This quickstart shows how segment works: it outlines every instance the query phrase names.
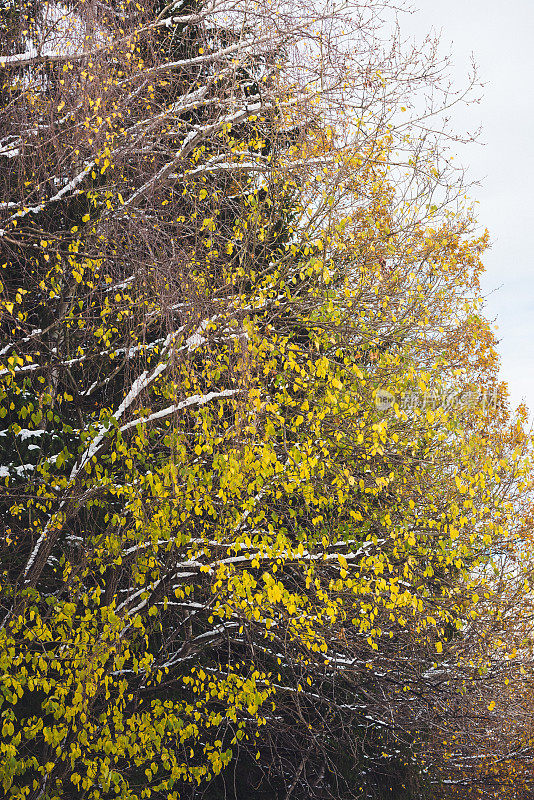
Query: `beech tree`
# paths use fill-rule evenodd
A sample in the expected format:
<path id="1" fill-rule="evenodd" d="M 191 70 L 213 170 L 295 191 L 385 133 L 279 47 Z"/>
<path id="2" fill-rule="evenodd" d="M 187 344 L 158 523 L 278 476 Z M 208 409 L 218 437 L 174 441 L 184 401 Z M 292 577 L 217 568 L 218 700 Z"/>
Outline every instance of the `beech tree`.
<path id="1" fill-rule="evenodd" d="M 429 51 L 403 53 L 397 41 L 380 46 L 378 4 L 365 2 L 339 13 L 283 3 L 100 3 L 7 4 L 3 10 L 1 180 L 2 345 L 0 374 L 3 518 L 1 647 L 2 788 L 12 798 L 247 796 L 381 797 L 399 784 L 419 795 L 456 780 L 487 720 L 488 682 L 481 695 L 475 673 L 493 657 L 496 639 L 480 644 L 491 607 L 497 620 L 508 602 L 489 570 L 498 557 L 512 564 L 528 527 L 529 441 L 509 420 L 490 328 L 481 316 L 478 282 L 487 235 L 477 235 L 470 210 L 455 205 L 465 188 L 435 143 L 433 107 L 405 122 L 413 93 L 439 82 L 438 65 Z M 443 724 L 464 742 L 460 759 L 443 733 Z M 473 703 L 468 725 L 460 706 L 466 696 Z"/>

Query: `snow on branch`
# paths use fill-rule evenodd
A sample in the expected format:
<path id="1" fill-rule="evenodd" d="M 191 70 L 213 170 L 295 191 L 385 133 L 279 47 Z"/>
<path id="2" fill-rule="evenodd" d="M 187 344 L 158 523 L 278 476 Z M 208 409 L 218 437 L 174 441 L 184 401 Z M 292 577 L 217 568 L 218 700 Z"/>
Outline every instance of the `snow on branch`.
<path id="1" fill-rule="evenodd" d="M 169 177 L 177 164 L 191 153 L 194 148 L 210 134 L 221 129 L 226 125 L 232 125 L 245 120 L 251 115 L 257 114 L 263 107 L 261 103 L 257 102 L 215 121 L 215 122 L 205 126 L 199 127 L 187 134 L 177 154 L 154 175 L 133 193 L 125 202 L 122 208 L 123 210 L 132 204 L 149 190 Z"/>
<path id="2" fill-rule="evenodd" d="M 60 190 L 53 196 L 47 200 L 42 202 L 36 206 L 30 207 L 25 207 L 19 211 L 7 220 L 9 222 L 27 215 L 40 213 L 49 203 L 60 201 L 77 187 L 91 171 L 95 166 L 95 162 L 91 161 L 86 165 L 84 169 L 73 178 Z"/>
<path id="3" fill-rule="evenodd" d="M 146 417 L 140 418 L 130 421 L 119 429 L 123 432 L 141 424 L 146 424 L 153 421 L 165 419 L 185 408 L 195 405 L 203 405 L 215 399 L 220 399 L 233 396 L 242 390 L 237 389 L 230 389 L 217 392 L 211 392 L 205 395 L 193 395 L 185 400 L 154 413 Z"/>

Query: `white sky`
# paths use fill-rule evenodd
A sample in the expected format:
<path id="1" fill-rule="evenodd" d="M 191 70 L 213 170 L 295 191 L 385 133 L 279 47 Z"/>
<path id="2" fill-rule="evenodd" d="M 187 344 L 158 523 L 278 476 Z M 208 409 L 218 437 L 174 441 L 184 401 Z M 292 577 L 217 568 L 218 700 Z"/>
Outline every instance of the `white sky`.
<path id="1" fill-rule="evenodd" d="M 486 274 L 483 280 L 483 290 L 487 300 L 486 315 L 498 325 L 499 350 L 502 360 L 502 377 L 508 382 L 513 405 L 525 400 L 532 413 L 534 409 L 534 248 L 530 238 L 534 233 L 534 1 L 529 0 L 413 0 L 419 11 L 412 15 L 402 15 L 400 22 L 403 33 L 421 40 L 433 27 L 440 35 L 443 53 L 452 52 L 452 78 L 458 87 L 465 85 L 473 53 L 481 79 L 485 84 L 481 103 L 470 108 L 458 109 L 452 118 L 458 130 L 483 128 L 480 139 L 485 145 L 470 145 L 459 152 L 463 164 L 469 167 L 471 179 L 481 180 L 482 184 L 471 193 L 478 202 L 479 221 L 491 231 L 492 247 L 485 255 Z"/>

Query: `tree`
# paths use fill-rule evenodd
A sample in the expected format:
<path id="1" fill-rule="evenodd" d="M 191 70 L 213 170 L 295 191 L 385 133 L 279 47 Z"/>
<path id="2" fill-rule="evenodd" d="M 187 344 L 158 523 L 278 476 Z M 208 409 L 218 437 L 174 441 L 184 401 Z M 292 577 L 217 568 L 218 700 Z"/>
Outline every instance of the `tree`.
<path id="1" fill-rule="evenodd" d="M 168 797 L 233 791 L 237 796 L 381 796 L 397 782 L 423 786 L 449 752 L 437 738 L 445 707 L 455 723 L 463 673 L 451 661 L 452 679 L 435 678 L 459 641 L 467 652 L 490 557 L 508 546 L 514 515 L 523 501 L 525 464 L 504 410 L 458 406 L 468 387 L 497 387 L 496 362 L 490 330 L 479 314 L 477 283 L 486 236 L 474 237 L 471 214 L 450 210 L 457 192 L 428 130 L 410 141 L 396 117 L 406 90 L 435 79 L 424 53 L 401 59 L 376 47 L 376 4 L 358 6 L 358 15 L 310 12 L 303 5 L 233 3 L 146 5 L 90 2 L 32 8 L 25 28 L 24 8 L 7 7 L 7 50 L 1 58 L 5 110 L 0 158 L 18 169 L 3 170 L 2 403 L 5 534 L 2 553 L 3 786 L 14 797 Z M 357 56 L 334 44 L 342 25 L 357 39 Z M 396 402 L 388 414 L 377 403 L 386 391 Z M 403 146 L 408 180 L 397 173 Z M 450 195 L 433 202 L 442 183 Z"/>

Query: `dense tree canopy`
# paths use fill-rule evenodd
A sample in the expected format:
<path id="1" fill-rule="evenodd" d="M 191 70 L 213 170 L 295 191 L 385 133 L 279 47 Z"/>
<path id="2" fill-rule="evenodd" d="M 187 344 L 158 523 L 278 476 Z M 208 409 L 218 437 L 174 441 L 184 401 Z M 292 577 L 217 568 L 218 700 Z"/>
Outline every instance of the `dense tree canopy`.
<path id="1" fill-rule="evenodd" d="M 486 241 L 462 198 L 466 191 L 434 130 L 440 107 L 419 108 L 426 88 L 440 96 L 439 65 L 432 50 L 405 53 L 397 41 L 380 40 L 380 4 L 363 2 L 339 12 L 306 4 L 233 2 L 3 2 L 2 6 L 2 119 L 0 123 L 1 251 L 0 475 L 3 533 L 0 556 L 1 780 L 11 798 L 361 798 L 445 796 L 530 797 L 532 764 L 530 556 L 531 450 L 522 415 L 510 417 L 490 327 L 483 317 L 478 283 Z"/>

